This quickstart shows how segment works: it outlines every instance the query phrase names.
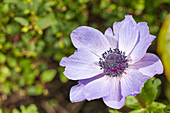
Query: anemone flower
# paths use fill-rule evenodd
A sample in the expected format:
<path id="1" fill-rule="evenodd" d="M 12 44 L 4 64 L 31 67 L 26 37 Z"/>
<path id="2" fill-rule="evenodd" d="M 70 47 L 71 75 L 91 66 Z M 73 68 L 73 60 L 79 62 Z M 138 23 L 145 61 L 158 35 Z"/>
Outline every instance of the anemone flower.
<path id="1" fill-rule="evenodd" d="M 124 20 L 120 22 L 114 22 L 113 27 L 113 32 L 111 28 L 106 29 L 104 34 L 97 30 L 91 27 L 83 26 L 76 28 L 71 34 L 71 39 L 73 44 L 77 49 L 74 54 L 67 58 L 65 57 L 61 59 L 60 65 L 65 67 L 64 75 L 68 78 L 72 80 L 79 80 L 77 85 L 73 86 L 70 91 L 70 98 L 71 102 L 79 102 L 85 100 L 89 101 L 95 99 L 102 98 L 105 104 L 111 108 L 120 109 L 124 104 L 127 96 L 134 96 L 138 94 L 143 86 L 146 80 L 152 78 L 155 74 L 159 74 L 163 73 L 163 67 L 161 62 L 159 58 L 155 55 L 150 53 L 146 53 L 147 49 L 151 44 L 151 43 L 156 37 L 149 33 L 149 29 L 146 22 L 142 22 L 136 23 L 131 15 L 126 15 Z"/>

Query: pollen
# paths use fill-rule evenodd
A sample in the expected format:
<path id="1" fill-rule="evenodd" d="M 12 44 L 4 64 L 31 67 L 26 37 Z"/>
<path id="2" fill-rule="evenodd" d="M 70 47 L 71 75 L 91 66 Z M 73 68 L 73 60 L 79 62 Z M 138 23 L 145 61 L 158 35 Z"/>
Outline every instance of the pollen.
<path id="1" fill-rule="evenodd" d="M 119 51 L 119 49 L 116 49 L 118 48 L 112 50 L 111 47 L 106 53 L 105 51 L 102 55 L 102 58 L 99 59 L 99 63 L 102 70 L 103 69 L 105 74 L 112 77 L 119 76 L 124 72 L 127 67 L 128 69 L 128 61 L 126 55 L 125 57 L 125 52 Z"/>

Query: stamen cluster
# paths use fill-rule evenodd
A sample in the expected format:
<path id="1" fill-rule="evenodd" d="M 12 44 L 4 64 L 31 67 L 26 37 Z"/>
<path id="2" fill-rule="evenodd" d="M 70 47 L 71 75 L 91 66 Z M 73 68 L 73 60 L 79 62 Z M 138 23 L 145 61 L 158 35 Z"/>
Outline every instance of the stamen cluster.
<path id="1" fill-rule="evenodd" d="M 104 73 L 107 75 L 112 76 L 112 77 L 119 76 L 123 73 L 126 68 L 128 68 L 128 64 L 127 62 L 128 60 L 126 59 L 125 52 L 119 51 L 119 49 L 116 49 L 118 48 L 112 50 L 111 47 L 106 53 L 105 51 L 102 55 L 102 59 L 101 57 L 99 63 L 101 67 L 101 69 L 104 69 Z"/>

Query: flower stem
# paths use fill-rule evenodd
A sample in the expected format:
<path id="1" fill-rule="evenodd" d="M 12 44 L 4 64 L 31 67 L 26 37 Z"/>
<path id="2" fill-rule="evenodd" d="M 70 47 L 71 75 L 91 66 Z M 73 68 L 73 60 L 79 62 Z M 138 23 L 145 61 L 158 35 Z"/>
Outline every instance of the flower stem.
<path id="1" fill-rule="evenodd" d="M 142 108 L 147 108 L 147 107 L 140 97 L 139 95 L 134 96 L 136 97 L 136 98 L 139 102 L 141 104 Z"/>

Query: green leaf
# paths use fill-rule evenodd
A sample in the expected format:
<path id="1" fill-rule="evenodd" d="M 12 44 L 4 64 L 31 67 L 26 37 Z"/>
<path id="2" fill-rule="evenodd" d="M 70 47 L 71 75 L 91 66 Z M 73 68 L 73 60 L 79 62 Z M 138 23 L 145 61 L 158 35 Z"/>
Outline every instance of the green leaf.
<path id="1" fill-rule="evenodd" d="M 12 110 L 12 113 L 20 113 L 20 111 L 19 110 L 15 108 L 15 109 Z"/>
<path id="2" fill-rule="evenodd" d="M 16 57 L 22 57 L 24 53 L 22 52 L 21 51 L 19 48 L 13 48 L 12 51 Z"/>
<path id="3" fill-rule="evenodd" d="M 84 4 L 90 1 L 88 0 L 78 0 L 80 4 Z"/>
<path id="4" fill-rule="evenodd" d="M 133 96 L 129 96 L 125 98 L 127 99 L 126 100 L 125 105 L 130 108 L 135 109 L 140 109 L 141 107 L 141 106 L 138 100 Z"/>
<path id="5" fill-rule="evenodd" d="M 29 8 L 30 4 L 26 3 L 22 0 L 18 0 L 20 1 L 16 3 L 17 8 L 21 10 L 22 11 L 26 11 L 24 10 L 31 9 Z M 20 13 L 21 13 L 21 12 L 20 11 Z"/>
<path id="6" fill-rule="evenodd" d="M 6 39 L 5 34 L 0 34 L 0 43 L 4 44 L 6 41 Z"/>
<path id="7" fill-rule="evenodd" d="M 0 107 L 0 113 L 3 113 L 3 111 Z"/>
<path id="8" fill-rule="evenodd" d="M 32 104 L 28 106 L 27 109 L 27 113 L 40 113 L 38 111 L 38 107 L 37 109 L 36 105 Z"/>
<path id="9" fill-rule="evenodd" d="M 27 93 L 31 96 L 36 96 L 37 95 L 36 92 L 36 87 L 34 86 L 30 86 L 28 87 L 27 88 Z"/>
<path id="10" fill-rule="evenodd" d="M 23 78 L 25 77 L 23 75 L 21 78 L 20 76 L 19 82 L 19 86 L 24 86 L 26 82 L 27 81 Z"/>
<path id="11" fill-rule="evenodd" d="M 119 112 L 118 110 L 109 110 L 110 113 L 121 113 L 123 112 Z"/>
<path id="12" fill-rule="evenodd" d="M 19 65 L 21 68 L 27 68 L 25 67 L 30 68 L 31 63 L 32 63 L 30 59 L 24 59 L 24 58 L 20 60 Z"/>
<path id="13" fill-rule="evenodd" d="M 166 82 L 166 86 L 165 89 L 166 87 L 165 92 L 166 97 L 170 102 L 170 82 Z"/>
<path id="14" fill-rule="evenodd" d="M 128 112 L 131 113 L 151 113 L 146 109 L 137 109 L 139 110 L 135 110 Z"/>
<path id="15" fill-rule="evenodd" d="M 52 81 L 56 74 L 57 73 L 56 70 L 52 69 L 48 69 L 50 70 L 47 70 L 43 72 L 42 72 L 41 76 L 41 80 L 44 82 L 48 82 Z"/>
<path id="16" fill-rule="evenodd" d="M 26 107 L 23 105 L 20 106 L 21 112 L 24 112 L 22 113 L 26 112 Z"/>
<path id="17" fill-rule="evenodd" d="M 39 4 L 40 0 L 32 0 L 31 7 L 30 7 L 36 14 L 39 6 Z"/>
<path id="18" fill-rule="evenodd" d="M 36 23 L 39 27 L 39 28 L 44 29 L 51 26 L 52 24 L 53 26 L 53 21 L 50 19 L 45 17 L 43 18 L 38 19 Z"/>
<path id="19" fill-rule="evenodd" d="M 170 113 L 170 104 L 168 105 L 167 105 L 165 109 L 165 113 Z"/>
<path id="20" fill-rule="evenodd" d="M 144 85 L 144 86 L 141 91 L 140 96 L 142 100 L 146 105 L 150 105 L 156 98 L 158 90 L 157 91 L 157 87 L 161 84 L 161 81 L 158 79 L 153 78 L 148 80 L 147 81 Z"/>
<path id="21" fill-rule="evenodd" d="M 29 31 L 30 27 L 29 26 L 25 26 L 21 28 L 21 32 L 27 33 Z"/>
<path id="22" fill-rule="evenodd" d="M 53 107 L 55 107 L 58 103 L 57 99 L 53 98 L 52 98 L 48 100 L 49 105 Z"/>
<path id="23" fill-rule="evenodd" d="M 37 85 L 35 86 L 31 86 L 27 87 L 27 91 L 30 96 L 34 96 L 41 95 L 43 92 L 43 86 L 41 85 Z"/>
<path id="24" fill-rule="evenodd" d="M 10 49 L 12 46 L 11 42 L 6 42 L 3 49 L 6 50 Z"/>
<path id="25" fill-rule="evenodd" d="M 70 20 L 70 19 L 74 18 L 76 14 L 75 13 L 71 11 L 67 11 L 66 16 L 65 14 L 66 18 L 66 19 Z"/>
<path id="26" fill-rule="evenodd" d="M 157 51 L 161 58 L 163 63 L 164 67 L 165 74 L 169 82 L 170 82 L 170 70 L 169 72 L 170 68 L 170 64 L 169 66 L 170 62 L 170 48 L 169 50 L 170 46 L 170 29 L 169 31 L 170 25 L 170 14 L 169 14 L 163 24 L 159 33 L 157 43 Z"/>
<path id="27" fill-rule="evenodd" d="M 7 3 L 17 3 L 21 1 L 19 0 L 5 0 L 2 2 Z"/>
<path id="28" fill-rule="evenodd" d="M 4 90 L 5 94 L 10 95 L 11 93 L 11 91 L 12 83 L 8 81 L 6 81 L 4 85 Z"/>
<path id="29" fill-rule="evenodd" d="M 9 67 L 14 68 L 17 64 L 17 60 L 16 59 L 12 57 L 8 57 L 7 59 L 7 63 Z"/>
<path id="30" fill-rule="evenodd" d="M 61 61 L 61 60 L 65 55 L 64 54 L 60 52 L 59 54 L 59 52 L 55 54 L 53 58 L 54 58 L 55 61 Z"/>
<path id="31" fill-rule="evenodd" d="M 37 106 L 33 104 L 29 105 L 28 107 L 26 107 L 22 105 L 20 106 L 21 112 L 22 113 L 39 113 L 38 110 Z"/>
<path id="32" fill-rule="evenodd" d="M 7 34 L 15 34 L 19 33 L 20 29 L 20 25 L 17 23 L 13 24 L 9 24 L 6 26 L 6 30 Z"/>
<path id="33" fill-rule="evenodd" d="M 166 108 L 166 105 L 162 103 L 158 102 L 152 102 L 149 106 L 150 108 L 157 109 L 162 109 Z"/>
<path id="34" fill-rule="evenodd" d="M 6 56 L 2 53 L 0 53 L 0 63 L 5 63 L 6 61 Z"/>
<path id="35" fill-rule="evenodd" d="M 4 65 L 0 67 L 0 74 L 6 76 L 7 77 L 11 75 L 11 71 L 10 70 L 7 66 Z"/>
<path id="36" fill-rule="evenodd" d="M 37 43 L 37 49 L 36 47 L 37 51 L 36 49 L 37 52 L 42 52 L 46 44 L 43 40 L 39 40 Z"/>
<path id="37" fill-rule="evenodd" d="M 28 26 L 29 24 L 28 20 L 22 17 L 15 17 L 14 20 L 20 24 L 24 26 Z"/>
<path id="38" fill-rule="evenodd" d="M 60 79 L 62 83 L 66 83 L 68 80 L 68 78 L 63 74 L 64 70 L 64 68 L 62 67 L 58 67 L 58 71 L 60 72 Z"/>
<path id="39" fill-rule="evenodd" d="M 68 80 L 68 79 L 64 74 L 60 74 L 60 79 L 62 83 L 66 83 Z"/>
<path id="40" fill-rule="evenodd" d="M 1 75 L 0 79 L 0 83 L 4 83 L 5 82 L 7 77 L 5 75 Z"/>
<path id="41" fill-rule="evenodd" d="M 43 92 L 43 87 L 40 83 L 39 85 L 36 85 L 36 95 L 41 95 Z"/>
<path id="42" fill-rule="evenodd" d="M 9 4 L 3 4 L 2 8 L 1 6 L 1 11 L 6 14 L 10 11 Z"/>
<path id="43" fill-rule="evenodd" d="M 24 73 L 25 78 L 27 85 L 32 85 L 33 84 L 36 77 L 36 75 L 34 71 L 29 71 L 28 73 Z"/>

